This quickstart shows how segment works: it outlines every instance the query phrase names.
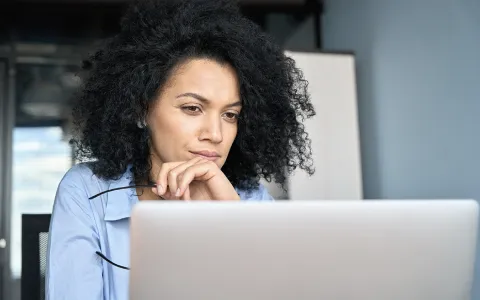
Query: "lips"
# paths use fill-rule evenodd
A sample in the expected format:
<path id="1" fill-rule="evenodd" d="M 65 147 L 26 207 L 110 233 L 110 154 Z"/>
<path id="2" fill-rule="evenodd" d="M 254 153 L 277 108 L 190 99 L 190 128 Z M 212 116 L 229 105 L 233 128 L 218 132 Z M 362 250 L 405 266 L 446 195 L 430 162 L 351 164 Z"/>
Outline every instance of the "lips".
<path id="1" fill-rule="evenodd" d="M 202 151 L 189 151 L 193 154 L 201 157 L 208 160 L 215 160 L 219 158 L 220 156 L 218 153 L 213 151 L 204 150 Z"/>

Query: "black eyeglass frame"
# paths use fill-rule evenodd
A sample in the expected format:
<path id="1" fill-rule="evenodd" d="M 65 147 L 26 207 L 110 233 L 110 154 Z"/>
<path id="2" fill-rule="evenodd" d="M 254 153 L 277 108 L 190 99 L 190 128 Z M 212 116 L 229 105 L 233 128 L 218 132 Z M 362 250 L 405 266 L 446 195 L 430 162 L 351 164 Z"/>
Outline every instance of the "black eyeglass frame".
<path id="1" fill-rule="evenodd" d="M 157 187 L 157 185 L 152 183 L 153 184 L 139 185 L 133 185 L 121 187 L 116 188 L 103 191 L 88 198 L 90 200 L 91 200 L 100 196 L 106 193 L 118 190 L 134 188 L 141 187 L 149 187 L 154 188 L 152 187 Z M 98 251 L 94 252 L 100 257 L 112 265 L 122 269 L 129 270 L 131 270 L 129 268 L 115 263 L 106 257 L 105 255 Z"/>
<path id="2" fill-rule="evenodd" d="M 94 252 L 100 257 L 106 261 L 114 266 L 115 266 L 122 269 L 129 270 L 130 270 L 130 268 L 117 264 L 112 261 L 105 256 L 105 255 L 98 251 Z"/>
<path id="3" fill-rule="evenodd" d="M 121 187 L 111 189 L 103 191 L 88 198 L 90 200 L 91 200 L 109 192 L 115 191 L 118 190 L 134 188 L 141 187 L 149 187 L 154 188 L 152 187 L 157 187 L 157 185 L 152 183 L 153 184 L 139 185 L 133 185 Z"/>
<path id="4" fill-rule="evenodd" d="M 116 188 L 103 191 L 88 198 L 90 200 L 91 200 L 109 192 L 115 191 L 118 190 L 134 188 L 141 187 L 155 187 L 158 185 L 154 184 L 149 184 L 145 185 L 133 185 L 121 187 Z M 127 270 L 130 270 L 130 268 L 120 265 L 115 263 L 109 259 L 102 253 L 99 251 L 94 252 L 100 257 L 109 263 L 116 267 Z"/>

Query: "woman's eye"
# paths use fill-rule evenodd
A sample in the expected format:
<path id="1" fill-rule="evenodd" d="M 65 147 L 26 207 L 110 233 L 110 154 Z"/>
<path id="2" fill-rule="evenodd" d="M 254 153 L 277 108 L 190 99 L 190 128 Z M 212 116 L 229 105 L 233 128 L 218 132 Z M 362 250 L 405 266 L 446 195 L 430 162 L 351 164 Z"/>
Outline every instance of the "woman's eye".
<path id="1" fill-rule="evenodd" d="M 201 109 L 197 106 L 184 106 L 183 109 L 184 110 L 188 112 L 193 113 L 201 112 Z"/>
<path id="2" fill-rule="evenodd" d="M 225 117 L 230 120 L 237 120 L 238 118 L 238 114 L 230 112 L 226 112 L 228 113 L 225 113 Z"/>

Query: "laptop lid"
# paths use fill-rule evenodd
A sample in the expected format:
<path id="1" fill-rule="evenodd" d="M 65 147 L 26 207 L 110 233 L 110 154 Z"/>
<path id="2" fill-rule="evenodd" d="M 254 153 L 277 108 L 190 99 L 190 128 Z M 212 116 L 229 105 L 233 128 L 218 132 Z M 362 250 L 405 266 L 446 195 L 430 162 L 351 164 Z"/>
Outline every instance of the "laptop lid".
<path id="1" fill-rule="evenodd" d="M 469 300 L 473 275 L 478 216 L 478 205 L 474 200 L 385 201 L 288 201 L 266 202 L 163 202 L 144 201 L 135 206 L 131 220 L 131 246 L 130 299 L 148 299 L 269 300 L 328 299 L 363 300 Z"/>

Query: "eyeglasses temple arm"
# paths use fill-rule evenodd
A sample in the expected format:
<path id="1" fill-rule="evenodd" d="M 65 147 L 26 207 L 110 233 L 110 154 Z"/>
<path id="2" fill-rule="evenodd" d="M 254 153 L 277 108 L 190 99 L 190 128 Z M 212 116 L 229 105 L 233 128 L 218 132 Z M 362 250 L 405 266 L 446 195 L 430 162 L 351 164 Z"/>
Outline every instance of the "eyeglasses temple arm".
<path id="1" fill-rule="evenodd" d="M 102 253 L 98 251 L 94 252 L 103 259 L 105 260 L 111 264 L 115 266 L 126 270 L 131 270 L 127 267 L 125 267 L 117 264 L 111 261 L 102 254 Z"/>
<path id="2" fill-rule="evenodd" d="M 146 185 L 134 185 L 122 187 L 111 189 L 104 191 L 101 192 L 95 195 L 88 198 L 90 200 L 91 200 L 106 193 L 117 190 L 133 188 L 138 187 L 156 187 L 156 184 L 150 184 Z"/>

